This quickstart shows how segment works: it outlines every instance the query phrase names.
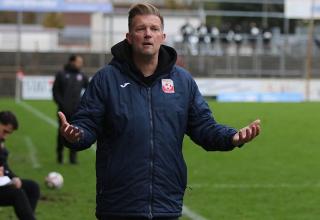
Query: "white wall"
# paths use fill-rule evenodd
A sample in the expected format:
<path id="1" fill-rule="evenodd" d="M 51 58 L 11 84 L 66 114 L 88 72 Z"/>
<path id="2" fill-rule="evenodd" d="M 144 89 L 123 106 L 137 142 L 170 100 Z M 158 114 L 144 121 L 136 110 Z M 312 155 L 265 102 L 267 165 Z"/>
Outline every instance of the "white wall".
<path id="1" fill-rule="evenodd" d="M 21 32 L 21 50 L 26 51 L 43 51 L 56 50 L 58 47 L 58 32 L 56 31 L 43 31 L 39 32 L 37 31 L 33 32 L 29 31 L 25 31 Z M 0 34 L 0 49 L 3 51 L 16 51 L 18 48 L 18 34 L 14 31 L 1 31 Z"/>
<path id="2" fill-rule="evenodd" d="M 206 96 L 218 96 L 224 94 L 239 94 L 243 96 L 243 101 L 250 101 L 249 98 L 253 96 L 252 101 L 256 101 L 256 97 L 267 94 L 297 94 L 301 95 L 302 99 L 307 99 L 306 90 L 307 81 L 300 79 L 235 79 L 226 79 L 218 78 L 220 79 L 210 78 L 197 78 L 196 81 L 199 87 L 201 93 Z M 320 80 L 316 79 L 312 79 L 310 82 L 310 101 L 320 101 Z"/>
<path id="3" fill-rule="evenodd" d="M 256 94 L 263 94 L 268 95 L 268 100 L 279 101 L 279 95 L 290 94 L 294 93 L 297 94 L 301 94 L 303 101 L 305 97 L 306 82 L 299 79 L 231 79 L 199 78 L 195 78 L 196 81 L 201 92 L 204 96 L 218 96 L 222 94 L 239 94 L 244 96 L 238 101 L 264 101 L 262 100 L 256 100 L 254 96 Z M 53 76 L 25 76 L 22 82 L 22 99 L 52 99 L 52 86 L 54 78 Z M 310 101 L 320 101 L 320 80 L 310 80 Z"/>
<path id="4" fill-rule="evenodd" d="M 310 19 L 311 17 L 320 19 L 320 0 L 285 0 L 285 15 L 287 18 L 296 19 Z"/>

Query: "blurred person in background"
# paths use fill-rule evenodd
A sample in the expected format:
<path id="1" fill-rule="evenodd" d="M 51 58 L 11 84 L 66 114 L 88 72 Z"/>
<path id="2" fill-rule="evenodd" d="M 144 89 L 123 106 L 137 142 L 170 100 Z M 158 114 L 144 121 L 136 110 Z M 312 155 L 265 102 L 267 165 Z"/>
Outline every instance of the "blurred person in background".
<path id="1" fill-rule="evenodd" d="M 241 45 L 243 41 L 243 35 L 242 26 L 238 24 L 235 26 L 234 37 L 234 41 L 236 45 L 236 52 L 237 56 L 239 54 Z"/>
<path id="2" fill-rule="evenodd" d="M 68 60 L 68 63 L 65 65 L 63 70 L 58 72 L 55 76 L 55 80 L 53 86 L 53 98 L 57 105 L 59 111 L 63 111 L 69 121 L 75 112 L 80 102 L 81 97 L 87 87 L 88 83 L 88 77 L 82 72 L 83 62 L 83 58 L 79 55 L 71 55 Z M 57 162 L 62 165 L 63 162 L 63 155 L 64 145 L 63 138 L 58 131 L 56 152 L 57 154 Z M 77 154 L 75 150 L 70 149 L 69 156 L 69 161 L 72 165 L 77 163 Z M 58 119 L 58 120 L 60 124 L 60 120 Z"/>
<path id="3" fill-rule="evenodd" d="M 90 147 L 97 139 L 96 168 L 96 176 L 97 180 L 96 189 L 96 215 L 99 220 L 177 220 L 181 215 L 183 204 L 183 198 L 187 184 L 187 168 L 183 157 L 182 146 L 185 133 L 196 143 L 208 151 L 229 151 L 254 139 L 260 133 L 260 121 L 258 120 L 239 130 L 217 123 L 213 117 L 210 109 L 190 73 L 175 64 L 177 59 L 177 52 L 171 47 L 163 45 L 165 38 L 163 18 L 157 8 L 150 4 L 144 3 L 133 5 L 129 11 L 128 22 L 129 31 L 126 35 L 126 39 L 118 43 L 111 48 L 113 58 L 110 63 L 98 71 L 90 83 L 83 97 L 78 110 L 72 118 L 71 125 L 66 119 L 63 113 L 59 112 L 62 126 L 60 128 L 61 133 L 69 143 L 68 147 L 78 150 L 83 150 Z"/>
<path id="4" fill-rule="evenodd" d="M 12 112 L 8 111 L 2 111 L 0 114 L 0 175 L 1 179 L 0 190 L 0 206 L 13 206 L 16 214 L 19 220 L 35 220 L 35 210 L 40 196 L 40 192 L 39 185 L 34 181 L 25 179 L 21 179 L 15 174 L 12 171 L 9 167 L 8 160 L 9 152 L 5 146 L 4 142 L 14 131 L 18 129 L 18 122 L 16 116 Z"/>
<path id="5" fill-rule="evenodd" d="M 209 29 L 210 38 L 212 53 L 213 55 L 217 55 L 218 53 L 218 46 L 217 46 L 220 39 L 219 40 L 220 36 L 220 32 L 218 28 L 219 27 L 213 26 L 212 25 Z"/>
<path id="6" fill-rule="evenodd" d="M 315 45 L 320 49 L 320 38 L 318 33 L 314 33 L 314 36 L 313 37 Z"/>
<path id="7" fill-rule="evenodd" d="M 197 30 L 197 34 L 199 39 L 199 43 L 205 43 L 206 41 L 206 39 L 205 39 L 208 35 L 208 28 L 205 23 L 201 23 L 198 27 Z"/>
<path id="8" fill-rule="evenodd" d="M 183 43 L 189 43 L 189 40 L 190 36 L 194 34 L 195 30 L 193 26 L 192 26 L 188 20 L 187 21 L 180 29 L 180 31 L 182 35 L 183 39 Z"/>
<path id="9" fill-rule="evenodd" d="M 259 37 L 260 33 L 260 29 L 257 26 L 255 22 L 251 22 L 250 24 L 249 31 L 249 41 L 251 45 L 251 47 L 253 51 L 254 53 L 255 51 L 256 50 Z"/>
<path id="10" fill-rule="evenodd" d="M 223 23 L 220 29 L 221 41 L 222 50 L 223 54 L 228 54 L 229 52 L 229 46 L 230 48 L 232 41 L 233 43 L 234 36 L 234 32 L 231 27 L 231 24 L 229 23 Z"/>
<path id="11" fill-rule="evenodd" d="M 186 23 L 180 28 L 180 31 L 182 35 L 183 39 L 183 53 L 186 54 L 191 54 L 194 49 L 194 41 L 193 43 L 195 36 L 195 32 L 196 32 L 194 27 L 190 24 L 189 20 L 187 19 Z"/>
<path id="12" fill-rule="evenodd" d="M 269 52 L 271 48 L 271 43 L 273 35 L 272 34 L 271 30 L 267 26 L 263 26 L 265 27 L 262 30 L 262 31 L 263 47 L 265 52 Z"/>
<path id="13" fill-rule="evenodd" d="M 198 54 L 202 55 L 208 53 L 208 50 L 209 52 L 211 48 L 209 47 L 210 43 L 210 37 L 207 25 L 205 23 L 201 23 L 198 27 L 197 29 L 198 41 Z"/>

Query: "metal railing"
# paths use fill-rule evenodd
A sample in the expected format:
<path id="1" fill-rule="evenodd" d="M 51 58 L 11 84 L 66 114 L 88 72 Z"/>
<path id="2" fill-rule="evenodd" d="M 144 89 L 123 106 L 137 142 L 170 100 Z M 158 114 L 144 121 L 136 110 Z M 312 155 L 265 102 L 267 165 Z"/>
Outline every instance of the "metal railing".
<path id="1" fill-rule="evenodd" d="M 306 78 L 306 71 L 307 35 L 275 35 L 272 39 L 269 44 L 264 44 L 261 37 L 257 39 L 255 44 L 253 45 L 249 37 L 244 35 L 242 43 L 238 44 L 233 41 L 225 45 L 221 39 L 216 39 L 215 42 L 200 43 L 196 41 L 187 43 L 184 43 L 175 36 L 168 36 L 167 43 L 175 48 L 179 54 L 178 64 L 189 70 L 194 77 L 205 77 L 244 78 L 248 77 L 253 78 Z M 34 51 L 22 51 L 20 55 L 22 68 L 26 75 L 52 75 L 62 68 L 71 53 L 79 53 L 84 57 L 85 63 L 84 71 L 90 75 L 92 75 L 100 68 L 111 60 L 112 55 L 103 51 L 95 51 L 88 47 L 80 46 L 80 48 L 76 47 L 62 50 Z M 13 96 L 15 89 L 15 74 L 17 70 L 15 50 L 3 52 L 0 52 L 0 96 Z M 313 57 L 311 78 L 320 78 L 320 63 L 318 62 L 320 55 L 320 49 L 314 43 L 313 52 Z M 119 39 L 124 35 L 119 33 Z"/>

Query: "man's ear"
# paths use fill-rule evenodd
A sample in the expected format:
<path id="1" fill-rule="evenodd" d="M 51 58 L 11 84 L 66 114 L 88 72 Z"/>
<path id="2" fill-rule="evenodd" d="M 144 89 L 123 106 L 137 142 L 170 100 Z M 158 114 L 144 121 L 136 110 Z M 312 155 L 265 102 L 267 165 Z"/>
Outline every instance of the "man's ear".
<path id="1" fill-rule="evenodd" d="M 126 39 L 129 44 L 132 44 L 132 41 L 130 33 L 126 33 Z"/>
<path id="2" fill-rule="evenodd" d="M 163 33 L 163 41 L 167 40 L 166 39 L 166 35 L 167 34 Z"/>

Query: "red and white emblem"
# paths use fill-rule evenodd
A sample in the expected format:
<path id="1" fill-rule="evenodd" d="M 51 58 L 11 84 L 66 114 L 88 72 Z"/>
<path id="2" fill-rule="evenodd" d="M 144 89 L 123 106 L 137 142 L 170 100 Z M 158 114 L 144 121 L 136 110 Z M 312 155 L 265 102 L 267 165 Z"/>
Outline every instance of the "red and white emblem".
<path id="1" fill-rule="evenodd" d="M 168 93 L 175 93 L 174 86 L 174 84 L 172 80 L 170 79 L 162 79 L 162 88 L 163 92 Z"/>

